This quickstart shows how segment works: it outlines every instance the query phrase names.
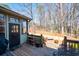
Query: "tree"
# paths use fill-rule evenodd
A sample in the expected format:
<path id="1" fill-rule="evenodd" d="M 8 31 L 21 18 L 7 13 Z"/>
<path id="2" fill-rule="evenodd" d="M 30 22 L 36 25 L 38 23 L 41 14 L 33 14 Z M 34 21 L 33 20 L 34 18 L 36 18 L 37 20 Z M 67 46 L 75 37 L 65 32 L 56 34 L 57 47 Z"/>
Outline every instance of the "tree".
<path id="1" fill-rule="evenodd" d="M 43 27 L 44 25 L 45 15 L 44 4 L 37 4 L 37 10 L 38 18 L 40 23 L 40 27 Z"/>

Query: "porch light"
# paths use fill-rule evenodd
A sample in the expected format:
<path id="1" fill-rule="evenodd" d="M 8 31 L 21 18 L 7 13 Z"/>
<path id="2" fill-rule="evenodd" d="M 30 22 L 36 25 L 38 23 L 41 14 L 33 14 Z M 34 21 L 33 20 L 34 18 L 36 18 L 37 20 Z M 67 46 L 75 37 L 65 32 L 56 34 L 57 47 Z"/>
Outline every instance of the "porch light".
<path id="1" fill-rule="evenodd" d="M 30 21 L 29 19 L 28 22 Z"/>

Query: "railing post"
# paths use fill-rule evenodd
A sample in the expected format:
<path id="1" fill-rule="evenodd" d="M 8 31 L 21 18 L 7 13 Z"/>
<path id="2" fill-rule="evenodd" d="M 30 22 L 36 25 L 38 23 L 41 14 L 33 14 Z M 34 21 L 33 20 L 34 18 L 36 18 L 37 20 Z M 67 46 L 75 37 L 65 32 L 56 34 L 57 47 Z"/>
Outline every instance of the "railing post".
<path id="1" fill-rule="evenodd" d="M 65 54 L 67 50 L 67 38 L 68 37 L 64 36 L 64 50 Z"/>
<path id="2" fill-rule="evenodd" d="M 71 45 L 70 41 L 68 45 L 70 47 L 68 47 L 70 51 Z"/>

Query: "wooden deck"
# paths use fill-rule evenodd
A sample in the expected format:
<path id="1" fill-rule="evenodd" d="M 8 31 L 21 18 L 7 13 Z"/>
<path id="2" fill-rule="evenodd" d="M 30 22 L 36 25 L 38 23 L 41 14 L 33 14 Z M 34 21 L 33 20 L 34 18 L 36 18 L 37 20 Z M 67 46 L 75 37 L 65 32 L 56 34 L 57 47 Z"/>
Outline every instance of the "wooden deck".
<path id="1" fill-rule="evenodd" d="M 43 47 L 37 47 L 39 48 L 26 44 L 25 42 L 21 47 L 16 49 L 13 51 L 8 51 L 1 56 L 50 56 L 57 54 L 57 49 L 50 48 L 45 46 L 46 47 L 41 48 Z M 56 54 L 54 54 L 54 53 L 55 53 Z"/>
<path id="2" fill-rule="evenodd" d="M 67 50 L 69 51 L 64 51 L 64 49 L 60 48 L 62 47 L 58 48 L 58 44 L 53 43 L 53 41 L 49 40 L 46 44 L 46 46 L 44 47 L 36 47 L 25 43 L 20 47 L 16 49 L 13 51 L 8 51 L 1 56 L 79 56 L 79 52 L 77 50 L 77 52 L 73 49 Z"/>

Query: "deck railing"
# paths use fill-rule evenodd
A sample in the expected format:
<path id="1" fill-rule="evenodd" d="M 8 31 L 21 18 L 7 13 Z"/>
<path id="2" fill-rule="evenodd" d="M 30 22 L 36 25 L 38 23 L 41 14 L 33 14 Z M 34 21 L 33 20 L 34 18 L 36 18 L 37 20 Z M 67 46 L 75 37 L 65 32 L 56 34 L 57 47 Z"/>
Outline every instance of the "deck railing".
<path id="1" fill-rule="evenodd" d="M 78 55 L 79 55 L 79 40 L 75 40 L 67 39 L 66 35 L 64 38 L 64 45 L 63 43 L 64 47 L 63 46 L 64 50 L 64 54 L 67 53 L 65 54 L 69 53 L 73 55 Z M 77 54 L 75 54 L 75 53 L 76 53 Z"/>
<path id="2" fill-rule="evenodd" d="M 67 37 L 64 37 L 64 46 L 66 49 L 69 48 L 79 49 L 79 40 L 75 40 L 67 39 Z"/>
<path id="3" fill-rule="evenodd" d="M 28 43 L 30 43 L 32 45 L 38 45 L 42 47 L 44 43 L 44 38 L 41 34 L 40 36 L 36 35 L 28 35 Z"/>

